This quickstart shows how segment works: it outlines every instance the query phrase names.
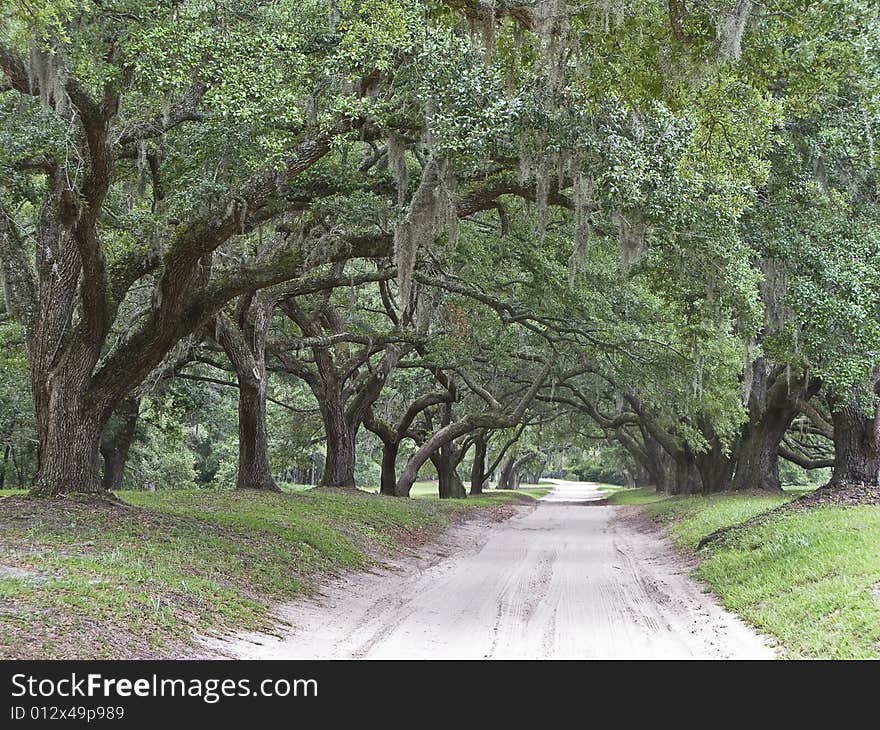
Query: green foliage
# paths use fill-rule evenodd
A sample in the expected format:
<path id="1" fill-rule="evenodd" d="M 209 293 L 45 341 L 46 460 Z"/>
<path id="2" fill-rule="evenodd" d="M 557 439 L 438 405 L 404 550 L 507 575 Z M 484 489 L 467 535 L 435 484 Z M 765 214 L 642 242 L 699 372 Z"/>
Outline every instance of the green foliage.
<path id="1" fill-rule="evenodd" d="M 460 4 L 411 0 L 236 0 L 165 3 L 123 0 L 99 3 L 4 3 L 2 40 L 23 59 L 43 51 L 97 100 L 122 95 L 110 124 L 116 162 L 97 230 L 113 286 L 157 252 L 186 247 L 190 220 L 215 220 L 221 199 L 238 206 L 239 187 L 256 169 L 278 174 L 297 146 L 346 120 L 355 128 L 330 140 L 328 154 L 276 190 L 270 204 L 203 262 L 216 283 L 271 253 L 343 251 L 360 237 L 391 238 L 407 215 L 429 157 L 448 166 L 442 189 L 466 201 L 498 186 L 485 207 L 409 252 L 422 272 L 457 285 L 457 290 L 416 287 L 424 364 L 452 369 L 473 382 L 521 385 L 551 346 L 556 367 L 549 390 L 567 369 L 585 368 L 576 380 L 604 414 L 619 416 L 635 398 L 672 434 L 699 452 L 708 446 L 707 430 L 728 446 L 743 426 L 743 365 L 758 353 L 821 378 L 827 391 L 843 399 L 872 376 L 880 350 L 878 231 L 876 215 L 877 33 L 870 2 L 780 2 L 776 13 L 755 6 L 740 31 L 730 25 L 735 3 L 720 0 L 688 6 L 679 18 L 667 3 L 563 4 L 564 14 L 536 10 L 536 29 L 497 6 L 498 22 L 481 23 Z M 140 484 L 230 486 L 237 463 L 234 391 L 189 383 L 170 394 L 150 393 L 130 466 Z M 62 161 L 72 181 L 81 180 L 87 156 L 77 121 L 35 97 L 0 92 L 0 200 L 31 246 L 47 185 L 44 159 Z M 286 376 L 272 375 L 270 392 L 293 409 L 270 405 L 271 459 L 276 473 L 303 469 L 321 445 L 314 400 Z M 351 287 L 330 296 L 344 330 L 360 338 L 380 338 L 389 328 L 375 288 Z M 121 341 L 159 299 L 160 266 L 123 289 L 109 341 Z M 203 88 L 193 119 L 119 150 L 114 142 L 147 120 L 168 121 L 182 95 Z M 382 403 L 394 415 L 425 381 L 394 374 Z M 376 443 L 368 437 L 360 445 L 359 479 L 376 483 Z M 769 261 L 783 272 L 784 283 L 770 293 Z M 479 411 L 486 403 L 471 394 L 461 407 Z M 348 273 L 374 265 L 348 263 Z M 409 302 L 391 302 L 403 315 Z"/>
<path id="2" fill-rule="evenodd" d="M 565 465 L 571 479 L 609 484 L 620 485 L 626 484 L 627 457 L 621 446 L 616 445 L 609 448 L 600 448 L 585 452 L 576 458 L 567 460 Z"/>

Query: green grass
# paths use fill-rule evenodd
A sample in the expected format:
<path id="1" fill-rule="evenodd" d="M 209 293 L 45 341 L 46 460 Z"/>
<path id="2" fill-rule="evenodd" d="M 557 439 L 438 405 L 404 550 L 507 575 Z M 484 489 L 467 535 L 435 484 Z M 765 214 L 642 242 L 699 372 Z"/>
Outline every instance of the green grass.
<path id="1" fill-rule="evenodd" d="M 802 511 L 787 511 L 734 532 L 700 551 L 696 576 L 708 583 L 727 608 L 777 640 L 784 656 L 791 658 L 880 658 L 880 506 L 855 507 L 825 507 Z M 785 495 L 728 494 L 705 497 L 668 497 L 640 489 L 614 492 L 608 497 L 612 504 L 637 504 L 648 517 L 664 527 L 676 545 L 693 551 L 702 537 L 722 527 L 736 524 L 794 498 L 796 492 Z"/>
<path id="2" fill-rule="evenodd" d="M 381 552 L 417 542 L 464 510 L 503 504 L 524 497 L 502 494 L 460 501 L 404 500 L 336 490 L 315 489 L 280 495 L 223 491 L 120 492 L 127 505 L 95 504 L 73 499 L 53 501 L 25 500 L 15 496 L 0 502 L 0 658 L 123 657 L 167 656 L 187 645 L 195 632 L 221 628 L 268 628 L 271 604 L 312 590 L 321 575 L 366 566 Z"/>

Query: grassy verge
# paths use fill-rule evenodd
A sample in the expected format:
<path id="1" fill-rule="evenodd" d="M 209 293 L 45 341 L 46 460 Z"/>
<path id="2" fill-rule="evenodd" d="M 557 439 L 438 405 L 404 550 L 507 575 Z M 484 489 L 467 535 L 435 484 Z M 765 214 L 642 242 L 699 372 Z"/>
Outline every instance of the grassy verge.
<path id="1" fill-rule="evenodd" d="M 419 542 L 463 511 L 494 506 L 500 514 L 508 502 L 528 498 L 510 494 L 493 494 L 463 501 L 401 500 L 364 494 L 318 489 L 283 495 L 208 491 L 123 492 L 121 506 L 70 499 L 51 502 L 26 500 L 16 493 L 0 491 L 0 568 L 0 658 L 140 657 L 169 656 L 188 650 L 194 633 L 209 629 L 269 627 L 271 604 L 312 590 L 321 575 L 368 565 L 376 554 Z"/>
<path id="2" fill-rule="evenodd" d="M 709 584 L 725 606 L 762 631 L 777 639 L 786 658 L 880 658 L 880 506 L 825 507 L 802 511 L 788 511 L 735 532 L 701 550 L 695 575 Z M 794 494 L 769 496 L 751 494 L 702 497 L 665 497 L 647 489 L 617 491 L 609 495 L 609 503 L 639 505 L 645 515 L 665 528 L 672 540 L 683 549 L 694 550 L 701 538 L 719 528 L 743 522 L 793 498 Z"/>

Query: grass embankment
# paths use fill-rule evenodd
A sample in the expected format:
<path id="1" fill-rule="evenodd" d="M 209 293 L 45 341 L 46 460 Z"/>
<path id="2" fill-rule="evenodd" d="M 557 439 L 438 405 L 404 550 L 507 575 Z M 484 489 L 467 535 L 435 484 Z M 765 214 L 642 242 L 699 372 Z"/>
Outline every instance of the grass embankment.
<path id="1" fill-rule="evenodd" d="M 784 656 L 792 658 L 880 658 L 880 506 L 857 507 L 822 507 L 806 510 L 787 510 L 731 532 L 699 551 L 699 565 L 694 574 L 710 585 L 726 607 L 778 641 Z M 664 527 L 678 547 L 694 552 L 701 538 L 723 527 L 738 524 L 791 500 L 797 493 L 782 495 L 728 494 L 705 497 L 665 497 L 650 490 L 637 489 L 612 492 L 608 497 L 611 504 L 638 504 L 646 516 Z"/>
<path id="2" fill-rule="evenodd" d="M 309 490 L 286 495 L 189 490 L 158 492 L 121 492 L 123 504 L 91 503 L 73 498 L 53 501 L 25 500 L 20 493 L 1 492 L 0 507 L 0 658 L 66 658 L 171 656 L 189 651 L 194 633 L 207 630 L 270 627 L 272 603 L 311 591 L 320 575 L 367 566 L 378 553 L 417 543 L 467 509 L 495 507 L 500 519 L 504 504 L 530 497 L 513 493 L 495 493 L 464 501 L 404 500 L 336 490 Z"/>

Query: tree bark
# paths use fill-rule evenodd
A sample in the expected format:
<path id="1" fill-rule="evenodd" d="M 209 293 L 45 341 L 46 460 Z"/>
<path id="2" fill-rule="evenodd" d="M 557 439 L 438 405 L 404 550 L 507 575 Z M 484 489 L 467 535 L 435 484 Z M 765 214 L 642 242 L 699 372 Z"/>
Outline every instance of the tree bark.
<path id="1" fill-rule="evenodd" d="M 326 301 L 315 311 L 307 312 L 291 297 L 280 302 L 281 309 L 301 330 L 313 353 L 314 367 L 283 358 L 286 367 L 308 384 L 318 402 L 326 436 L 326 458 L 320 486 L 347 488 L 355 488 L 356 435 L 380 394 L 387 379 L 407 345 L 388 344 L 379 366 L 365 367 L 372 351 L 368 346 L 349 358 L 342 358 L 333 348 L 333 337 L 344 333 L 342 320 L 334 308 Z"/>
<path id="2" fill-rule="evenodd" d="M 458 460 L 451 442 L 441 447 L 435 456 L 431 459 L 437 471 L 439 495 L 440 499 L 460 499 L 468 497 L 465 488 L 457 472 Z"/>
<path id="3" fill-rule="evenodd" d="M 239 392 L 239 459 L 236 489 L 256 489 L 274 491 L 281 491 L 272 476 L 269 458 L 269 450 L 266 420 L 266 379 L 262 378 L 255 382 L 240 383 Z"/>
<path id="4" fill-rule="evenodd" d="M 325 430 L 326 440 L 326 451 L 325 466 L 319 486 L 330 487 L 355 488 L 355 462 L 356 456 L 355 447 L 356 431 L 346 418 L 345 407 L 339 394 L 330 393 L 326 394 L 319 406 Z"/>
<path id="5" fill-rule="evenodd" d="M 615 433 L 615 437 L 621 443 L 631 456 L 636 465 L 637 471 L 635 478 L 637 485 L 651 485 L 659 492 L 666 492 L 670 483 L 672 469 L 670 457 L 660 444 L 644 426 L 640 423 L 641 442 L 624 427 L 618 428 Z"/>
<path id="6" fill-rule="evenodd" d="M 515 490 L 518 486 L 518 478 L 515 471 L 516 459 L 511 457 L 506 460 L 501 469 L 497 489 L 502 490 Z"/>
<path id="7" fill-rule="evenodd" d="M 850 485 L 855 485 L 876 487 L 880 485 L 880 408 L 874 405 L 873 414 L 866 414 L 858 403 L 850 403 L 832 413 L 834 431 L 835 463 L 829 485 L 838 488 Z"/>
<path id="8" fill-rule="evenodd" d="M 746 425 L 739 451 L 734 478 L 731 483 L 731 489 L 735 491 L 749 490 L 782 491 L 778 467 L 778 449 L 787 427 L 780 429 L 763 422 L 754 422 Z"/>
<path id="9" fill-rule="evenodd" d="M 778 491 L 782 489 L 779 474 L 779 446 L 798 410 L 798 399 L 806 400 L 818 392 L 819 382 L 806 383 L 803 378 L 787 376 L 784 368 L 778 366 L 774 369 L 761 357 L 753 362 L 752 385 L 748 405 L 749 420 L 744 427 L 738 451 L 735 471 L 731 486 L 734 491 L 753 490 Z"/>
<path id="10" fill-rule="evenodd" d="M 699 473 L 702 486 L 702 493 L 707 494 L 728 491 L 731 487 L 735 464 L 735 460 L 729 455 L 724 453 L 718 444 L 713 444 L 708 452 L 701 453 L 696 456 L 696 465 Z"/>
<path id="11" fill-rule="evenodd" d="M 549 374 L 551 367 L 547 362 L 533 381 L 529 389 L 521 398 L 516 408 L 510 414 L 494 411 L 467 415 L 458 421 L 452 422 L 442 427 L 428 438 L 416 451 L 407 463 L 398 479 L 395 491 L 398 496 L 408 496 L 419 469 L 430 456 L 436 452 L 441 446 L 478 429 L 495 429 L 508 428 L 522 421 L 526 411 Z"/>
<path id="12" fill-rule="evenodd" d="M 669 454 L 663 448 L 657 439 L 644 427 L 640 426 L 642 433 L 646 458 L 643 464 L 651 477 L 656 491 L 661 492 L 669 492 L 674 480 L 674 465 Z"/>
<path id="13" fill-rule="evenodd" d="M 219 314 L 215 322 L 217 338 L 236 372 L 239 387 L 238 422 L 239 457 L 236 484 L 237 489 L 248 489 L 280 491 L 272 475 L 270 466 L 266 408 L 268 385 L 265 351 L 266 338 L 271 320 L 274 303 L 265 292 L 240 299 L 236 312 L 237 323 Z"/>
<path id="14" fill-rule="evenodd" d="M 703 493 L 703 486 L 695 455 L 689 448 L 682 448 L 673 455 L 674 467 L 674 479 L 670 487 L 669 493 L 675 495 L 691 495 Z"/>
<path id="15" fill-rule="evenodd" d="M 487 439 L 482 435 L 477 435 L 474 441 L 475 451 L 471 470 L 470 485 L 470 495 L 479 495 L 483 493 L 486 482 L 486 475 L 485 473 L 488 447 Z"/>
<path id="16" fill-rule="evenodd" d="M 11 444 L 7 442 L 4 445 L 4 452 L 2 468 L 0 468 L 0 489 L 4 489 L 6 481 L 6 471 L 9 461 L 11 449 Z"/>
<path id="17" fill-rule="evenodd" d="M 103 435 L 101 445 L 101 453 L 103 457 L 103 469 L 102 484 L 104 489 L 108 491 L 118 490 L 122 488 L 129 451 L 134 439 L 139 419 L 140 401 L 139 397 L 125 399 L 116 410 Z"/>
<path id="18" fill-rule="evenodd" d="M 82 395 L 72 388 L 68 389 L 60 384 L 49 389 L 49 397 L 45 412 L 38 417 L 38 423 L 44 424 L 40 434 L 40 466 L 32 492 L 35 497 L 54 497 L 70 493 L 105 494 L 101 476 L 100 440 L 108 417 L 94 406 L 87 405 Z"/>
<path id="19" fill-rule="evenodd" d="M 726 453 L 717 434 L 709 423 L 701 423 L 700 427 L 709 444 L 709 449 L 696 455 L 696 464 L 701 478 L 702 490 L 704 494 L 726 491 L 730 489 L 739 448 L 739 443 L 734 444 Z"/>
<path id="20" fill-rule="evenodd" d="M 393 425 L 376 416 L 371 405 L 365 409 L 363 422 L 366 428 L 377 436 L 383 444 L 383 452 L 380 485 L 380 493 L 390 496 L 396 496 L 396 461 L 403 438 L 413 437 L 410 428 L 417 416 L 431 406 L 450 401 L 454 399 L 454 395 L 450 390 L 426 393 L 415 399 L 397 423 Z"/>
<path id="21" fill-rule="evenodd" d="M 395 496 L 396 476 L 396 461 L 400 446 L 400 441 L 384 441 L 382 457 L 380 487 L 380 493 L 384 495 Z"/>

